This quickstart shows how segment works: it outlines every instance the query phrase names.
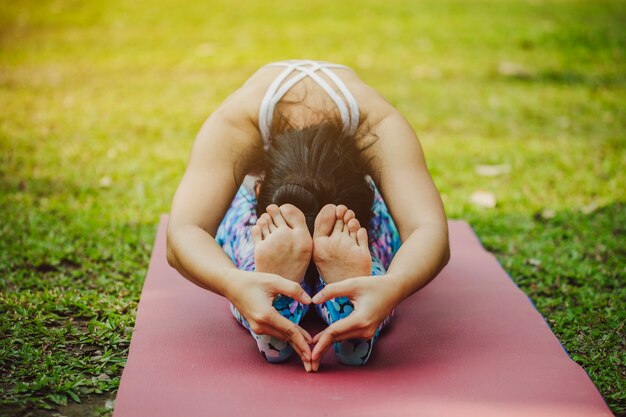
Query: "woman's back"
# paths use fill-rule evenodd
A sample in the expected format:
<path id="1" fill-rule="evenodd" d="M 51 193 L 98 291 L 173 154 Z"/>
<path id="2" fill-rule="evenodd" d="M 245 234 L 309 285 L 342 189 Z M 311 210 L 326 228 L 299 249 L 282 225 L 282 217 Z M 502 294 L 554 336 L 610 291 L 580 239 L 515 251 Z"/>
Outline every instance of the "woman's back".
<path id="1" fill-rule="evenodd" d="M 262 140 L 264 150 L 268 152 L 272 139 L 286 135 L 294 137 L 282 137 L 285 142 L 303 142 L 297 132 L 307 131 L 306 136 L 318 136 L 315 131 L 318 126 L 327 125 L 322 136 L 329 134 L 333 136 L 323 140 L 337 142 L 341 137 L 344 142 L 337 151 L 347 157 L 360 159 L 361 153 L 356 150 L 367 145 L 359 143 L 363 135 L 356 134 L 366 114 L 362 115 L 357 100 L 350 90 L 356 90 L 364 101 L 365 86 L 351 69 L 345 66 L 321 61 L 301 60 L 291 60 L 269 64 L 260 69 L 244 86 L 241 93 L 250 97 L 250 103 L 258 103 L 257 127 Z M 242 184 L 253 195 L 260 176 L 247 174 Z M 331 163 L 327 161 L 319 161 L 319 168 L 330 175 L 331 168 L 338 164 L 345 164 L 341 160 Z M 279 156 L 283 169 L 299 171 L 297 162 L 292 168 L 284 166 L 291 159 L 287 155 Z M 250 112 L 255 112 L 255 105 L 251 104 L 248 111 L 249 119 L 254 119 Z M 327 195 L 330 190 L 320 189 L 316 191 Z M 259 172 L 266 165 L 259 163 Z M 360 165 L 354 161 L 351 167 Z M 354 144 L 345 143 L 346 138 Z M 263 92 L 259 103 L 259 92 Z M 344 171 L 344 176 L 351 174 Z"/>
<path id="2" fill-rule="evenodd" d="M 326 98 L 330 98 L 334 105 L 334 110 L 323 103 L 319 103 L 325 110 L 317 112 L 332 118 L 332 113 L 339 113 L 337 120 L 341 120 L 345 132 L 352 135 L 356 133 L 360 120 L 360 113 L 358 103 L 341 78 L 332 71 L 339 69 L 349 69 L 343 65 L 333 64 L 321 61 L 301 60 L 291 60 L 271 64 L 267 66 L 284 68 L 269 86 L 259 106 L 259 129 L 267 150 L 272 133 L 274 114 L 277 106 L 289 92 L 305 79 L 314 83 L 314 92 L 319 93 L 320 89 L 326 93 Z M 291 104 L 299 104 L 306 99 L 306 94 L 302 99 L 291 100 Z M 315 94 L 316 97 L 322 98 L 321 94 Z"/>
<path id="3" fill-rule="evenodd" d="M 225 101 L 222 107 L 229 116 L 251 124 L 257 129 L 264 148 L 267 149 L 271 129 L 300 129 L 322 123 L 330 119 L 342 122 L 348 133 L 355 133 L 362 125 L 371 128 L 394 109 L 375 90 L 363 83 L 353 70 L 345 66 L 317 61 L 293 60 L 269 64 L 261 68 L 248 79 L 241 88 Z M 275 120 L 279 114 L 281 119 Z"/>

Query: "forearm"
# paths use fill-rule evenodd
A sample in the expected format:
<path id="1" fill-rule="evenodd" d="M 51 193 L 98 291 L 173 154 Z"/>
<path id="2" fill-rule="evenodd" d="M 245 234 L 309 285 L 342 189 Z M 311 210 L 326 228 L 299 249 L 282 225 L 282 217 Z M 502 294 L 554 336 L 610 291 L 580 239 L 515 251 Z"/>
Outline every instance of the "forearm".
<path id="1" fill-rule="evenodd" d="M 399 292 L 399 302 L 408 297 L 422 288 L 435 278 L 447 263 L 450 257 L 447 229 L 443 226 L 434 223 L 423 225 L 415 229 L 401 246 L 395 255 L 387 271 L 387 275 L 394 280 Z"/>
<path id="2" fill-rule="evenodd" d="M 187 225 L 168 231 L 167 242 L 167 257 L 169 264 L 180 272 L 186 278 L 197 285 L 219 295 L 226 296 L 228 284 L 228 275 L 232 271 L 237 269 L 212 236 L 201 228 L 193 225 Z"/>

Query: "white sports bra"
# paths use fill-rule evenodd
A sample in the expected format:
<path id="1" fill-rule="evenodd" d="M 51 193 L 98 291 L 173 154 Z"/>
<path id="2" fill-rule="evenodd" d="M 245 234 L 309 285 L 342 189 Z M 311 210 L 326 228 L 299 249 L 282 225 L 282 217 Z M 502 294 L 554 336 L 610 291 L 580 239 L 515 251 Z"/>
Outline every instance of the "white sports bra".
<path id="1" fill-rule="evenodd" d="M 266 151 L 269 147 L 269 136 L 275 107 L 287 92 L 296 84 L 307 76 L 317 83 L 329 96 L 334 102 L 339 110 L 344 127 L 349 134 L 354 134 L 358 128 L 359 118 L 359 110 L 357 102 L 345 84 L 331 69 L 336 68 L 349 68 L 343 65 L 328 63 L 323 61 L 303 60 L 287 60 L 266 65 L 286 67 L 270 85 L 260 104 L 259 113 L 259 127 Z M 323 72 L 335 85 L 341 95 L 323 78 L 317 72 Z M 295 72 L 294 76 L 287 78 Z"/>

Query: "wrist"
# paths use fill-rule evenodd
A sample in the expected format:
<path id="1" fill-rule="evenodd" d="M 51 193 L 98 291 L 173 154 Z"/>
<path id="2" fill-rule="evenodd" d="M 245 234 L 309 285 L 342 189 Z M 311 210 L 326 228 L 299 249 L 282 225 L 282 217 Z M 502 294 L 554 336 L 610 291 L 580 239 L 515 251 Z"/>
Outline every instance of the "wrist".
<path id="1" fill-rule="evenodd" d="M 240 273 L 244 272 L 234 267 L 226 267 L 220 272 L 219 291 L 221 295 L 230 300 L 232 300 L 233 295 L 237 294 L 241 279 Z"/>

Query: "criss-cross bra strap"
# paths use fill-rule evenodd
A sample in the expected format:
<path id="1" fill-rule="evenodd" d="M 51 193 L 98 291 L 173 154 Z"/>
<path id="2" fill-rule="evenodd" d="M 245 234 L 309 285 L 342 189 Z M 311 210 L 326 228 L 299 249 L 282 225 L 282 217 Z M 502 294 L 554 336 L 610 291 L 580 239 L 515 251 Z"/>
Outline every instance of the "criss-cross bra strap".
<path id="1" fill-rule="evenodd" d="M 348 68 L 346 66 L 318 61 L 300 60 L 273 63 L 268 66 L 284 66 L 285 68 L 274 80 L 270 85 L 260 104 L 259 113 L 259 128 L 264 141 L 265 148 L 269 147 L 269 136 L 275 107 L 288 91 L 295 85 L 307 76 L 317 83 L 329 96 L 337 106 L 346 131 L 352 134 L 357 131 L 359 120 L 359 110 L 356 100 L 345 84 L 331 69 L 336 68 Z M 323 78 L 317 72 L 322 71 L 335 85 L 344 98 Z M 287 78 L 295 71 L 299 72 L 290 78 Z"/>

